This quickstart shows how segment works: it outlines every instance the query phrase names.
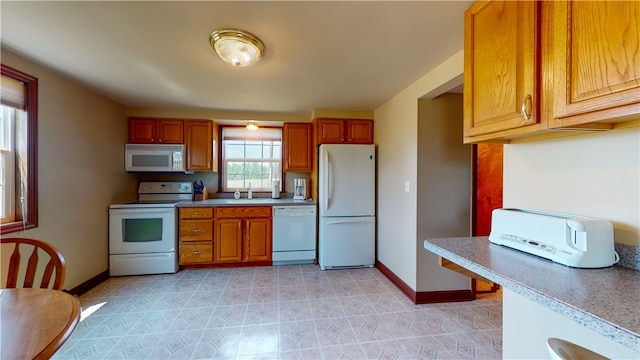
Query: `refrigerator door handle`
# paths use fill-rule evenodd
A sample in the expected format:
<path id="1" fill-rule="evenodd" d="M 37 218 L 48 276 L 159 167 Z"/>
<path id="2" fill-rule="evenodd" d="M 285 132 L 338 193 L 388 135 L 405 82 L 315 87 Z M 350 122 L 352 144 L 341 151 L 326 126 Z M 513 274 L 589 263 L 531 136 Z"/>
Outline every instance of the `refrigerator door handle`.
<path id="1" fill-rule="evenodd" d="M 329 159 L 329 155 L 325 148 L 324 150 L 323 148 L 324 167 L 325 171 L 324 172 L 325 177 L 324 182 L 325 189 L 324 193 L 325 197 L 323 204 L 324 204 L 324 211 L 328 210 L 328 203 L 330 198 L 329 195 L 329 188 L 330 190 L 329 181 L 330 178 L 329 173 L 330 162 Z"/>
<path id="2" fill-rule="evenodd" d="M 326 222 L 326 225 L 347 224 L 360 223 L 367 223 L 371 222 L 371 219 L 346 219 L 344 220 L 335 220 Z"/>

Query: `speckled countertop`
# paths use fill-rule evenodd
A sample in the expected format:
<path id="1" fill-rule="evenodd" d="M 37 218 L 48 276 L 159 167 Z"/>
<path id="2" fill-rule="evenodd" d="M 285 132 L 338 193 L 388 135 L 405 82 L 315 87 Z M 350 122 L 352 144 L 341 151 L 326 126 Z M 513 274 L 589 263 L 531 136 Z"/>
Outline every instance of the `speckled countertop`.
<path id="1" fill-rule="evenodd" d="M 242 198 L 240 199 L 212 199 L 193 201 L 184 201 L 177 204 L 176 207 L 204 207 L 227 206 L 293 206 L 316 205 L 316 202 L 312 200 L 294 200 L 291 198 L 282 198 L 278 199 L 266 198 L 254 198 L 252 199 Z"/>
<path id="2" fill-rule="evenodd" d="M 600 269 L 578 269 L 569 267 L 498 245 L 490 243 L 487 237 L 427 239 L 424 243 L 424 248 L 546 307 L 575 321 L 636 351 L 640 351 L 640 271 L 619 266 Z"/>

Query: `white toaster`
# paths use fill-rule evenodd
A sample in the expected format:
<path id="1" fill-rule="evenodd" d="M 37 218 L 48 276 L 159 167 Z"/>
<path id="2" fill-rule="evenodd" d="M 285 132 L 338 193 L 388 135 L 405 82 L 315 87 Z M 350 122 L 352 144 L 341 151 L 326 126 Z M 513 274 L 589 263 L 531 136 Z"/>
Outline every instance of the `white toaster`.
<path id="1" fill-rule="evenodd" d="M 557 213 L 526 209 L 504 209 L 495 209 L 492 213 L 492 223 L 489 241 L 496 244 L 502 245 L 545 258 L 571 267 L 582 268 L 601 268 L 611 266 L 619 261 L 619 257 L 614 248 L 614 237 L 612 224 L 607 220 Z"/>

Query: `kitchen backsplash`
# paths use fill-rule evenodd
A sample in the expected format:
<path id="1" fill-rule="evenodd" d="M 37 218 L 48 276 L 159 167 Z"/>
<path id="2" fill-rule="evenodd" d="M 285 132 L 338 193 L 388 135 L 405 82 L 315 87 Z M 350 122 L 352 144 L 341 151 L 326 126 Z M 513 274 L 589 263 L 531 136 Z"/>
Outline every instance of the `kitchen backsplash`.
<path id="1" fill-rule="evenodd" d="M 620 257 L 620 261 L 618 265 L 638 270 L 640 270 L 640 247 L 625 244 L 615 243 L 615 249 Z"/>

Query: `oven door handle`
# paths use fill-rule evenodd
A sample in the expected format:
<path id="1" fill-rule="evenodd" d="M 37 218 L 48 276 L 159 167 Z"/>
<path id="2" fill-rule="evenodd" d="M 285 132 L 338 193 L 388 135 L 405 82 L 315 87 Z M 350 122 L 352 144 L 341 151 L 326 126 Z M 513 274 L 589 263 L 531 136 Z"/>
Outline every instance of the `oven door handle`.
<path id="1" fill-rule="evenodd" d="M 171 213 L 175 211 L 175 208 L 129 208 L 125 209 L 110 209 L 110 214 L 114 215 L 127 214 L 144 214 L 167 213 Z"/>

